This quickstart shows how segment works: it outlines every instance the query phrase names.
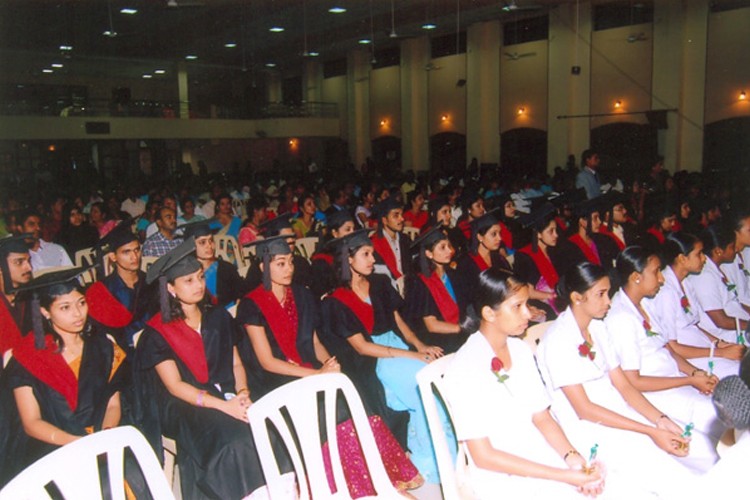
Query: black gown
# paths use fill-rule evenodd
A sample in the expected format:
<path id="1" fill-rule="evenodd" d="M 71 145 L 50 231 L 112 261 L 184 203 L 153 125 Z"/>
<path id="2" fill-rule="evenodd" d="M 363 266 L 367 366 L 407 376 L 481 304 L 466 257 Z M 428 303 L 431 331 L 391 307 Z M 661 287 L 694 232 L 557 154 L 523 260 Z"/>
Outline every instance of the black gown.
<path id="1" fill-rule="evenodd" d="M 291 285 L 297 312 L 298 326 L 296 344 L 297 351 L 302 361 L 311 364 L 315 368 L 319 368 L 320 364 L 316 358 L 313 343 L 313 335 L 320 327 L 321 318 L 318 301 L 309 290 L 299 285 Z M 252 396 L 255 400 L 290 381 L 296 380 L 297 377 L 281 375 L 267 371 L 261 365 L 250 342 L 245 342 L 240 353 L 245 364 Z M 237 323 L 243 326 L 259 326 L 263 328 L 273 356 L 278 359 L 286 360 L 286 357 L 279 346 L 263 313 L 253 299 L 246 296 L 239 303 L 237 314 Z M 249 345 L 249 349 L 244 348 Z"/>
<path id="2" fill-rule="evenodd" d="M 517 251 L 514 255 L 514 263 L 513 267 L 514 273 L 521 279 L 535 288 L 542 275 L 535 262 L 530 256 L 523 252 Z M 549 247 L 548 252 L 549 260 L 556 271 L 559 277 L 562 276 L 561 271 L 565 266 L 561 262 L 561 257 L 556 247 Z M 545 311 L 548 320 L 554 320 L 557 316 L 556 312 L 548 303 L 535 299 L 531 299 L 528 303 L 534 306 Z M 557 283 L 555 283 L 550 286 L 556 286 Z"/>
<path id="3" fill-rule="evenodd" d="M 410 275 L 407 281 L 405 297 L 404 318 L 422 342 L 441 347 L 445 354 L 456 352 L 469 336 L 466 332 L 455 334 L 442 334 L 429 332 L 423 319 L 428 316 L 434 316 L 442 322 L 446 320 L 437 303 L 427 286 L 419 275 Z M 455 303 L 459 313 L 459 324 L 465 317 L 470 298 L 463 286 L 464 281 L 460 279 L 456 271 L 450 268 L 445 269 L 457 299 Z"/>
<path id="4" fill-rule="evenodd" d="M 310 289 L 316 297 L 321 297 L 336 288 L 337 282 L 336 278 L 337 274 L 333 265 L 333 255 L 323 252 L 318 252 L 311 258 L 311 271 L 312 277 Z"/>
<path id="5" fill-rule="evenodd" d="M 208 371 L 208 382 L 200 383 L 184 361 L 175 352 L 162 334 L 152 326 L 147 326 L 140 339 L 136 351 L 136 372 L 140 402 L 138 418 L 142 427 L 157 453 L 161 454 L 161 434 L 174 439 L 177 444 L 177 462 L 180 468 L 183 497 L 193 499 L 209 498 L 226 499 L 240 499 L 265 484 L 249 425 L 218 410 L 194 406 L 170 394 L 156 372 L 155 367 L 163 361 L 173 360 L 183 381 L 218 398 L 236 391 L 233 367 L 233 347 L 243 338 L 231 316 L 222 307 L 208 308 L 202 317 L 201 334 Z M 160 324 L 161 317 L 157 316 L 151 322 Z"/>
<path id="6" fill-rule="evenodd" d="M 377 358 L 360 355 L 351 345 L 347 339 L 358 333 L 362 334 L 366 341 L 372 342 L 365 327 L 353 311 L 339 300 L 329 296 L 323 302 L 323 327 L 319 333 L 319 338 L 331 355 L 336 356 L 341 366 L 341 371 L 352 379 L 369 411 L 381 416 L 403 448 L 407 448 L 407 429 L 409 414 L 404 411 L 394 411 L 386 405 L 384 389 L 375 372 Z M 374 316 L 373 336 L 391 331 L 401 334 L 395 323 L 394 312 L 403 306 L 403 299 L 390 284 L 390 279 L 384 275 L 373 274 L 368 278 L 370 282 L 370 295 Z"/>
<path id="7" fill-rule="evenodd" d="M 218 304 L 224 306 L 242 297 L 248 290 L 245 282 L 240 276 L 236 267 L 230 263 L 220 259 L 217 259 L 216 297 Z"/>
<path id="8" fill-rule="evenodd" d="M 479 266 L 474 260 L 477 254 L 472 254 L 467 252 L 459 257 L 457 261 L 456 274 L 460 282 L 459 286 L 469 294 L 469 304 L 473 303 L 473 298 L 472 291 L 477 289 L 479 281 L 479 275 L 482 271 Z M 510 272 L 512 271 L 510 264 L 497 250 L 491 253 L 491 266 L 495 268 L 506 270 Z"/>

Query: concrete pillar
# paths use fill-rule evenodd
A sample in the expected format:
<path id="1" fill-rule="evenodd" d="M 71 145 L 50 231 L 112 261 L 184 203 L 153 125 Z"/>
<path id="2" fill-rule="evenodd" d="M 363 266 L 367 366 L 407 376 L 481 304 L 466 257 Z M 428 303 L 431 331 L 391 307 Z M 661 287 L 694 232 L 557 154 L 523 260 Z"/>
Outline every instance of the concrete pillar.
<path id="1" fill-rule="evenodd" d="M 370 127 L 369 78 L 371 54 L 369 50 L 353 50 L 348 53 L 347 69 L 348 123 L 348 139 L 350 156 L 355 166 L 359 168 L 371 154 Z"/>
<path id="2" fill-rule="evenodd" d="M 429 98 L 428 87 L 428 72 L 424 70 L 430 59 L 430 46 L 428 37 L 422 37 L 405 40 L 401 45 L 401 103 L 402 131 L 402 170 L 429 170 L 429 152 L 428 107 Z"/>
<path id="3" fill-rule="evenodd" d="M 481 163 L 500 163 L 500 116 L 498 111 L 500 106 L 500 94 L 499 90 L 500 70 L 501 28 L 498 20 L 470 25 L 467 35 L 467 76 L 466 80 L 467 90 L 467 164 L 475 157 Z"/>
<path id="4" fill-rule="evenodd" d="M 278 103 L 282 102 L 282 86 L 281 75 L 277 70 L 266 71 L 266 81 L 267 103 Z"/>
<path id="5" fill-rule="evenodd" d="M 178 87 L 179 109 L 179 117 L 182 119 L 189 119 L 189 103 L 188 80 L 187 66 L 185 62 L 179 62 L 177 65 L 177 79 Z"/>
<path id="6" fill-rule="evenodd" d="M 305 61 L 303 77 L 303 81 L 304 99 L 308 102 L 322 102 L 322 84 L 323 76 L 322 65 L 316 60 L 311 60 L 309 59 Z"/>

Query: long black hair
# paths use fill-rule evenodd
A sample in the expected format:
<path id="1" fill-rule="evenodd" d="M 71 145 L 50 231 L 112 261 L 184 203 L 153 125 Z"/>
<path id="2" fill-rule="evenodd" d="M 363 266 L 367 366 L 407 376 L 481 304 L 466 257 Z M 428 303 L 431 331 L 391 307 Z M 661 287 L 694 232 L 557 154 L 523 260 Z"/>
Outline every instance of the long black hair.
<path id="1" fill-rule="evenodd" d="M 339 251 L 334 251 L 334 269 L 336 273 L 336 282 L 338 286 L 350 287 L 352 278 L 350 267 L 348 260 L 349 257 L 353 257 L 363 246 L 372 246 L 367 244 L 363 244 L 361 245 L 350 248 L 343 252 Z"/>
<path id="2" fill-rule="evenodd" d="M 569 268 L 560 279 L 556 287 L 557 301 L 561 307 L 566 307 L 571 304 L 570 295 L 574 292 L 583 294 L 591 288 L 604 277 L 608 277 L 607 271 L 602 267 L 586 261 Z"/>
<path id="3" fill-rule="evenodd" d="M 661 250 L 662 256 L 666 264 L 673 264 L 680 255 L 688 256 L 687 255 L 694 250 L 696 243 L 700 242 L 699 238 L 689 233 L 683 232 L 679 232 L 675 233 L 671 233 L 666 239 Z"/>
<path id="4" fill-rule="evenodd" d="M 42 291 L 38 294 L 39 306 L 49 311 L 52 305 L 58 298 L 71 292 L 76 291 L 84 295 L 84 290 L 76 280 L 68 282 L 54 285 Z M 63 346 L 63 342 L 62 338 L 55 330 L 50 319 L 43 318 L 42 325 L 44 334 L 52 336 L 60 351 Z M 89 339 L 93 333 L 93 329 L 88 316 L 80 335 L 85 340 Z"/>
<path id="5" fill-rule="evenodd" d="M 467 312 L 467 317 L 461 325 L 462 331 L 472 333 L 478 330 L 481 319 L 481 312 L 484 307 L 489 307 L 495 309 L 527 285 L 524 281 L 514 274 L 503 269 L 492 267 L 483 271 L 479 274 L 478 285 L 475 291 L 474 301 Z"/>
<path id="6" fill-rule="evenodd" d="M 618 287 L 624 286 L 632 273 L 642 273 L 648 264 L 648 260 L 652 257 L 659 257 L 657 253 L 651 249 L 636 245 L 625 248 L 619 255 L 616 260 L 616 267 L 618 282 Z"/>
<path id="7" fill-rule="evenodd" d="M 713 250 L 717 248 L 724 249 L 729 245 L 735 241 L 734 229 L 727 224 L 717 224 L 709 227 L 702 232 L 700 238 L 703 243 L 703 253 L 707 255 L 710 259 Z"/>

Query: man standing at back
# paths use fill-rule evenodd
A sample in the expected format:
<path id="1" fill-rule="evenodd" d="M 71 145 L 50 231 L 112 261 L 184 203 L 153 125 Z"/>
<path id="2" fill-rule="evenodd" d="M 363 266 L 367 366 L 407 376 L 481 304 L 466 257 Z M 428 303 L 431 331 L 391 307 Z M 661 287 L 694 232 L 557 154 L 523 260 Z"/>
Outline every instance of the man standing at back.
<path id="1" fill-rule="evenodd" d="M 598 153 L 593 150 L 589 149 L 582 152 L 582 170 L 577 174 L 576 181 L 576 189 L 585 188 L 587 199 L 593 199 L 602 194 L 601 189 L 601 183 L 598 174 L 598 170 L 600 161 Z"/>

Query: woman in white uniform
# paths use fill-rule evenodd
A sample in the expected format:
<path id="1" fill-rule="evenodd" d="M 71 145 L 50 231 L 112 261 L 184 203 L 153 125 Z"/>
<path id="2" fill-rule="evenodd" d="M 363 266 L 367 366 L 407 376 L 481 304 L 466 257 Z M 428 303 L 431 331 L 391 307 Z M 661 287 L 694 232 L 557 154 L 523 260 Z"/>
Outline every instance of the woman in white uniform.
<path id="1" fill-rule="evenodd" d="M 609 336 L 602 318 L 606 315 L 610 305 L 609 293 L 610 283 L 607 274 L 601 267 L 585 262 L 572 267 L 567 271 L 558 287 L 558 296 L 571 303 L 543 335 L 537 353 L 537 360 L 541 374 L 552 397 L 552 410 L 575 446 L 591 446 L 593 442 L 599 444 L 600 454 L 608 469 L 608 491 L 622 491 L 623 495 L 634 488 L 644 490 L 630 498 L 646 498 L 644 491 L 656 498 L 668 498 L 675 485 L 691 476 L 689 470 L 668 456 L 685 457 L 689 452 L 689 440 L 681 435 L 683 430 L 632 386 L 618 364 L 609 344 Z"/>
<path id="2" fill-rule="evenodd" d="M 701 309 L 700 318 L 700 326 L 713 335 L 727 342 L 744 343 L 746 338 L 744 334 L 748 327 L 750 315 L 746 309 L 739 300 L 736 291 L 736 286 L 723 272 L 720 267 L 723 263 L 731 263 L 735 257 L 735 236 L 731 228 L 719 225 L 706 229 L 701 235 L 703 250 L 707 257 L 703 270 L 699 274 L 691 275 L 687 278 L 695 291 Z"/>
<path id="3" fill-rule="evenodd" d="M 700 273 L 706 261 L 702 243 L 697 237 L 680 231 L 669 236 L 662 248 L 666 266 L 663 270 L 664 283 L 655 297 L 643 299 L 642 304 L 661 329 L 659 333 L 666 339 L 671 350 L 687 359 L 698 368 L 709 372 L 709 361 L 713 361 L 712 372 L 720 378 L 737 373 L 739 363 L 746 350 L 744 346 L 723 341 L 699 327 L 700 313 L 700 304 L 688 275 Z"/>
<path id="4" fill-rule="evenodd" d="M 458 351 L 444 378 L 446 386 L 445 395 L 452 411 L 457 438 L 466 445 L 470 457 L 469 484 L 479 499 L 503 498 L 566 499 L 582 498 L 584 494 L 595 496 L 602 492 L 603 482 L 598 462 L 588 463 L 580 452 L 573 447 L 549 411 L 550 401 L 538 373 L 531 350 L 519 337 L 528 325 L 530 315 L 527 305 L 529 294 L 527 285 L 506 271 L 491 267 L 479 275 L 475 306 L 482 316 L 479 328 Z M 583 471 L 590 464 L 591 470 Z"/>
<path id="5" fill-rule="evenodd" d="M 729 281 L 737 285 L 736 290 L 739 302 L 750 306 L 750 263 L 745 261 L 746 256 L 750 247 L 750 211 L 744 210 L 740 210 L 730 215 L 729 221 L 734 234 L 735 244 L 735 256 L 732 262 L 721 263 L 720 270 L 726 275 Z"/>
<path id="6" fill-rule="evenodd" d="M 716 376 L 696 367 L 671 349 L 652 310 L 646 308 L 650 304 L 642 299 L 656 295 L 664 280 L 660 270 L 662 262 L 654 252 L 639 246 L 629 246 L 617 257 L 616 268 L 622 287 L 613 297 L 611 307 L 605 319 L 611 346 L 628 381 L 651 402 L 672 416 L 684 427 L 691 424 L 695 428 L 690 457 L 682 461 L 698 472 L 706 472 L 718 459 L 715 446 L 725 429 L 717 417 L 709 396 L 718 381 Z"/>

